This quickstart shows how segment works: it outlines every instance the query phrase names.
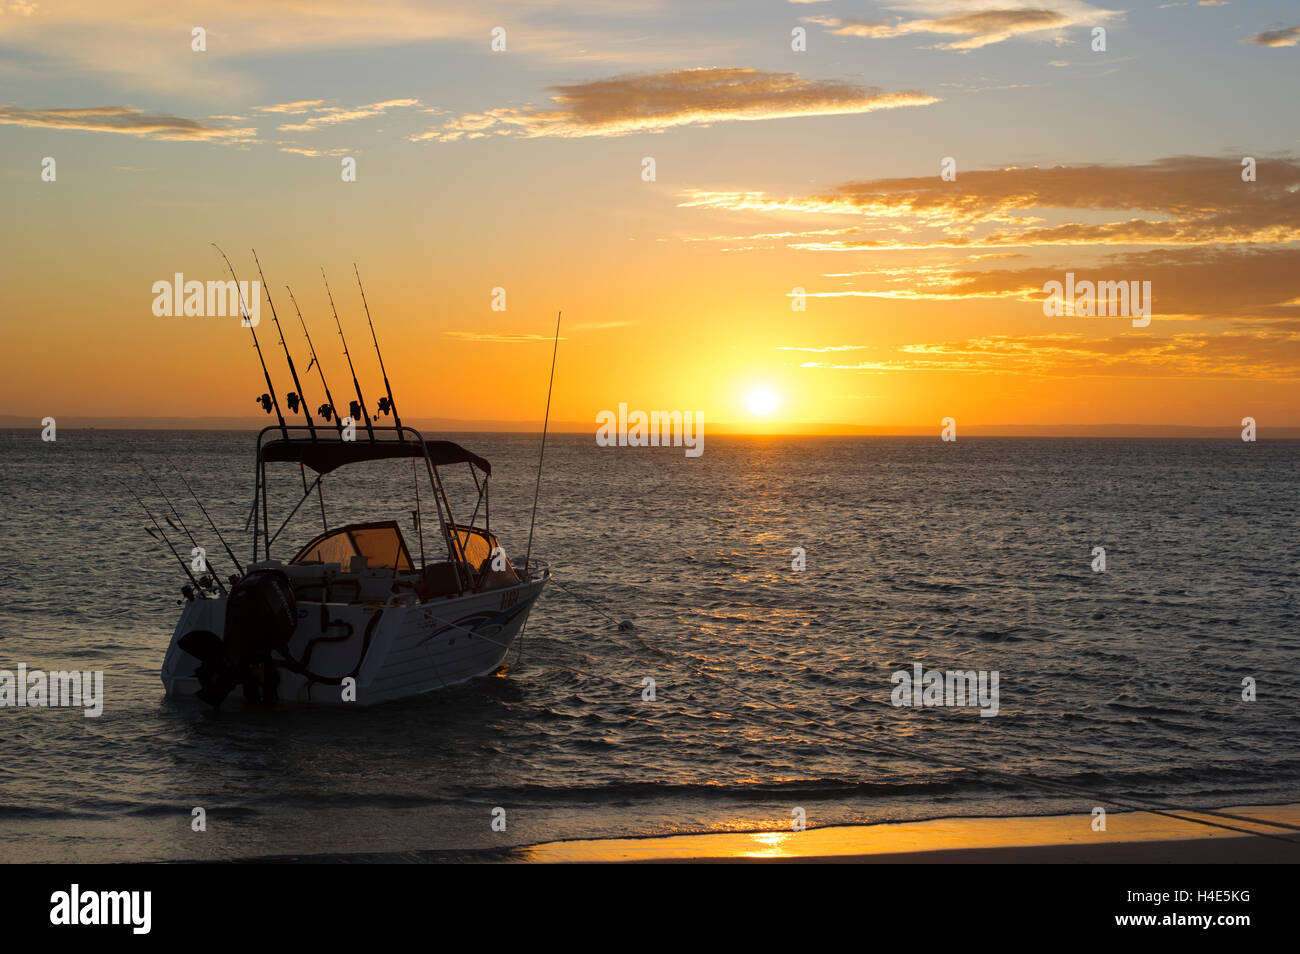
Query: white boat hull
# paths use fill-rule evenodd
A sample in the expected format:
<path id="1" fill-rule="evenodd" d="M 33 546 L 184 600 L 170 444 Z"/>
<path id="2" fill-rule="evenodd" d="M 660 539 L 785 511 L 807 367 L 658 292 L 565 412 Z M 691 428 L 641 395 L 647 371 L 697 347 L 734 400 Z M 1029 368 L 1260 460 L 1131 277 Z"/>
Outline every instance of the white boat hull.
<path id="1" fill-rule="evenodd" d="M 298 603 L 298 624 L 289 642 L 290 653 L 322 681 L 280 666 L 277 702 L 367 706 L 439 690 L 495 673 L 505 662 L 550 574 L 544 569 L 516 586 L 420 603 Z M 200 661 L 177 646 L 180 638 L 191 631 L 204 630 L 223 636 L 226 599 L 197 599 L 188 603 L 174 632 L 160 673 L 168 697 L 193 698 L 200 685 L 195 673 Z M 354 687 L 337 682 L 351 675 Z M 229 697 L 233 703 L 243 698 L 238 690 Z"/>

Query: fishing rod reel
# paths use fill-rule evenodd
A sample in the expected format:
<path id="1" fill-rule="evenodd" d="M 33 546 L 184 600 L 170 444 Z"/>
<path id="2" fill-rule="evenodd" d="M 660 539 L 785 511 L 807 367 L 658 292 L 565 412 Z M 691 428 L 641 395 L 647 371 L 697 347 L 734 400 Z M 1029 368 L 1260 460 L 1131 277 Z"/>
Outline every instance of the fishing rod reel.
<path id="1" fill-rule="evenodd" d="M 378 399 L 377 405 L 377 409 L 385 415 L 388 416 L 393 409 L 393 405 L 391 399 L 385 396 Z"/>
<path id="2" fill-rule="evenodd" d="M 363 417 L 363 411 L 362 406 L 355 400 L 350 402 L 350 414 L 354 421 L 360 421 Z"/>
<path id="3" fill-rule="evenodd" d="M 182 585 L 181 592 L 186 603 L 198 599 L 204 599 L 215 598 L 218 594 L 218 585 L 215 574 L 200 576 L 195 583 Z M 231 574 L 228 581 L 232 587 L 242 578 L 237 574 Z"/>
<path id="4" fill-rule="evenodd" d="M 265 393 L 255 398 L 255 402 L 261 405 L 265 413 L 269 415 L 272 411 L 273 407 L 273 399 L 269 393 Z"/>
<path id="5" fill-rule="evenodd" d="M 329 404 L 323 404 L 319 407 L 317 412 L 327 423 L 331 421 L 335 413 L 333 407 Z"/>
<path id="6" fill-rule="evenodd" d="M 289 392 L 286 396 L 286 402 L 291 412 L 296 414 L 302 401 L 300 395 L 295 392 Z"/>

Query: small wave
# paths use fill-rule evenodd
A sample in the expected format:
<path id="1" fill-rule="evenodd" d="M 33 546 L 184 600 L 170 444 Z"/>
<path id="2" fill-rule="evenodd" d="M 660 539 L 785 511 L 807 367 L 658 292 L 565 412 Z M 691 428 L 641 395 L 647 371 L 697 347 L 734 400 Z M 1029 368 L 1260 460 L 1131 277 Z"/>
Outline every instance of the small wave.
<path id="1" fill-rule="evenodd" d="M 85 819 L 94 817 L 93 813 L 87 813 L 35 806 L 7 805 L 0 805 L 0 819 L 7 820 L 37 819 L 44 820 L 62 820 Z"/>

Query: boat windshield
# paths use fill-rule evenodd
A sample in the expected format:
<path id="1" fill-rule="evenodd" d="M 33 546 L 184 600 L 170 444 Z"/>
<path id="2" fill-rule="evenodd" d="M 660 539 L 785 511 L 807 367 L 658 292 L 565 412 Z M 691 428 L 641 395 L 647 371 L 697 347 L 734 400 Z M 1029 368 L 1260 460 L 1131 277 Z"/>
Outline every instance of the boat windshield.
<path id="1" fill-rule="evenodd" d="M 338 563 L 346 570 L 354 556 L 366 556 L 368 568 L 394 569 L 398 572 L 413 573 L 413 565 L 398 525 L 394 520 L 375 523 L 355 524 L 332 530 L 320 535 L 305 546 L 290 562 L 294 564 L 315 563 Z"/>
<path id="2" fill-rule="evenodd" d="M 447 528 L 453 533 L 467 563 L 476 569 L 481 568 L 486 561 L 490 561 L 499 545 L 495 537 L 481 528 L 459 525 Z M 506 566 L 510 565 L 507 559 Z"/>

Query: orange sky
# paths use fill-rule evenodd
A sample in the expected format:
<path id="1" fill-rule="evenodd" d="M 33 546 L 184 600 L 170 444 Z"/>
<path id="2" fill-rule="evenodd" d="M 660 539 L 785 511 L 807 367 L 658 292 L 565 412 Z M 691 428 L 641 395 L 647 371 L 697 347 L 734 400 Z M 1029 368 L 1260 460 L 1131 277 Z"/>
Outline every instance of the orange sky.
<path id="1" fill-rule="evenodd" d="M 0 24 L 9 52 L 0 62 L 0 171 L 12 220 L 0 241 L 6 349 L 0 395 L 9 416 L 249 417 L 263 388 L 248 332 L 228 317 L 154 317 L 152 285 L 177 273 L 202 281 L 226 278 L 211 241 L 223 246 L 246 281 L 256 246 L 300 372 L 309 358 L 283 285 L 292 284 L 339 402 L 351 390 L 318 272 L 325 265 L 371 407 L 381 384 L 350 266 L 358 262 L 403 417 L 536 422 L 544 404 L 555 311 L 565 311 L 552 419 L 579 423 L 616 406 L 701 411 L 710 425 L 769 429 L 935 426 L 948 415 L 967 425 L 1235 426 L 1246 415 L 1267 426 L 1300 426 L 1300 246 L 1300 170 L 1286 96 L 1297 53 L 1292 36 L 1267 17 L 1211 7 L 1121 13 L 1081 3 L 1002 4 L 997 18 L 970 19 L 956 0 L 877 4 L 878 26 L 855 26 L 835 4 L 787 4 L 740 25 L 713 7 L 637 2 L 616 18 L 589 4 L 512 3 L 490 13 L 385 0 L 366 18 L 330 2 L 306 18 L 294 5 L 188 5 L 136 22 L 77 3 L 44 5 Z M 1081 279 L 1151 282 L 1154 314 L 1147 328 L 1122 317 L 1045 317 L 1042 286 L 1070 271 Z M 259 333 L 281 396 L 291 387 L 265 300 Z M 756 388 L 776 395 L 770 415 L 749 409 Z M 207 50 L 190 49 L 191 25 L 207 22 Z M 314 371 L 302 381 L 312 408 L 323 400 Z M 512 38 L 504 52 L 489 48 L 498 20 Z M 1106 53 L 1089 48 L 1096 23 L 1109 30 Z M 1242 181 L 1242 156 L 1256 158 L 1256 181 Z M 357 160 L 356 182 L 342 181 L 342 158 Z M 493 288 L 506 288 L 507 310 L 491 310 Z M 940 178 L 943 157 L 956 158 L 956 180 Z M 44 157 L 57 160 L 56 181 L 41 180 Z M 793 28 L 806 30 L 807 50 L 790 49 Z M 791 309 L 795 288 L 808 292 L 806 311 Z"/>

